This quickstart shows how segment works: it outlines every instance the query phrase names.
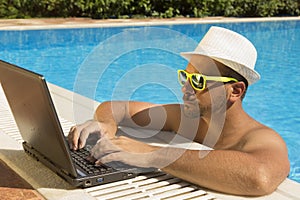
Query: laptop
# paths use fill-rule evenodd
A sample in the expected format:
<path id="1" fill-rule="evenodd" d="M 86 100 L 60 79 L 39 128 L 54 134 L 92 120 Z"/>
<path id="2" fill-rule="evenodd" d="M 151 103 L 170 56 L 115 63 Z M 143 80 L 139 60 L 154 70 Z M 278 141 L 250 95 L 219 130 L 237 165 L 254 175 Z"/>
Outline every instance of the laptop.
<path id="1" fill-rule="evenodd" d="M 124 165 L 120 163 L 110 163 L 109 165 L 97 166 L 88 162 L 85 158 L 88 154 L 87 150 L 71 151 L 63 131 L 47 86 L 45 78 L 39 74 L 0 60 L 0 82 L 16 122 L 23 139 L 23 147 L 26 153 L 42 163 L 60 176 L 72 185 L 78 187 L 88 187 L 127 179 L 135 177 L 139 174 L 144 173 L 149 173 L 155 169 L 143 169 L 132 166 Z"/>

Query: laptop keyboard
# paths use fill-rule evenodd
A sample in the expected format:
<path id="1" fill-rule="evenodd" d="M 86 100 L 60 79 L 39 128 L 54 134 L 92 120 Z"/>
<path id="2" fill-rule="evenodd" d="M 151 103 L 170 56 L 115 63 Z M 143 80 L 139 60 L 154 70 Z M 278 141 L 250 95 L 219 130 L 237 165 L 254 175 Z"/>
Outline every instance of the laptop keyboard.
<path id="1" fill-rule="evenodd" d="M 116 171 L 116 170 L 111 167 L 103 165 L 99 166 L 93 165 L 95 164 L 90 162 L 85 158 L 89 156 L 89 152 L 88 150 L 83 148 L 75 151 L 70 151 L 71 153 L 71 155 L 76 165 L 77 165 L 82 169 L 86 172 L 85 173 L 90 175 L 97 174 L 105 174 L 110 173 Z"/>

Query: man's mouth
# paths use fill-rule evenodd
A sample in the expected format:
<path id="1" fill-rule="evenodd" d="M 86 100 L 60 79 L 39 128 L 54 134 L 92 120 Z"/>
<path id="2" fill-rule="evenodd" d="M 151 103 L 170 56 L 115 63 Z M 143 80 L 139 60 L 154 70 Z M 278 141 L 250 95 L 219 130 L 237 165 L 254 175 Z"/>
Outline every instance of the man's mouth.
<path id="1" fill-rule="evenodd" d="M 193 94 L 186 93 L 182 96 L 184 97 L 182 98 L 184 102 L 188 102 L 193 103 L 191 102 L 195 103 L 196 99 L 197 99 L 195 95 Z"/>

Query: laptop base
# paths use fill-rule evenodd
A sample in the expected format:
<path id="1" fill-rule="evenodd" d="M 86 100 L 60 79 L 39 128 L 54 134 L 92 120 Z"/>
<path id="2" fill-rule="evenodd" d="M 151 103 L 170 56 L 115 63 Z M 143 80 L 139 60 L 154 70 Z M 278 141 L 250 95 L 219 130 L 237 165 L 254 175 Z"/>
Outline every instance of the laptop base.
<path id="1" fill-rule="evenodd" d="M 22 143 L 25 152 L 36 160 L 42 163 L 73 186 L 78 187 L 85 188 L 93 186 L 100 185 L 117 181 L 124 180 L 136 177 L 138 175 L 129 171 L 131 170 L 125 171 L 120 171 L 114 172 L 110 174 L 104 174 L 103 176 L 97 175 L 93 175 L 89 176 L 89 175 L 78 177 L 77 178 L 73 177 L 67 172 L 63 170 L 57 170 L 59 169 L 57 166 L 44 156 L 39 153 L 32 147 L 25 142 Z"/>

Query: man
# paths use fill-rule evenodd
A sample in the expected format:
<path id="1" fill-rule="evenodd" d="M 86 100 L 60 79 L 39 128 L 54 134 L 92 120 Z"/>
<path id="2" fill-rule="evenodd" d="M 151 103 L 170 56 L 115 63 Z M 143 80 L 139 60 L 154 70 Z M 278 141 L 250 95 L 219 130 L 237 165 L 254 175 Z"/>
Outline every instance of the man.
<path id="1" fill-rule="evenodd" d="M 183 98 L 183 105 L 177 104 L 159 105 L 143 102 L 103 102 L 97 109 L 95 113 L 95 119 L 71 128 L 68 138 L 72 149 L 83 148 L 90 133 L 96 133 L 100 138 L 92 150 L 90 158 L 97 164 L 119 161 L 132 165 L 143 167 L 155 167 L 173 175 L 198 185 L 222 192 L 240 195 L 263 195 L 273 192 L 277 187 L 287 176 L 289 172 L 289 163 L 286 145 L 280 136 L 273 130 L 261 124 L 252 118 L 243 110 L 242 101 L 248 87 L 260 78 L 259 74 L 254 70 L 257 54 L 255 49 L 249 40 L 237 33 L 220 27 L 211 27 L 199 44 L 195 51 L 182 54 L 189 62 L 185 70 L 178 70 L 178 79 L 182 86 Z M 169 131 L 173 131 L 185 137 L 215 149 L 211 150 L 180 149 L 172 146 L 163 148 L 152 146 L 124 136 L 116 137 L 118 126 L 126 126 Z"/>

